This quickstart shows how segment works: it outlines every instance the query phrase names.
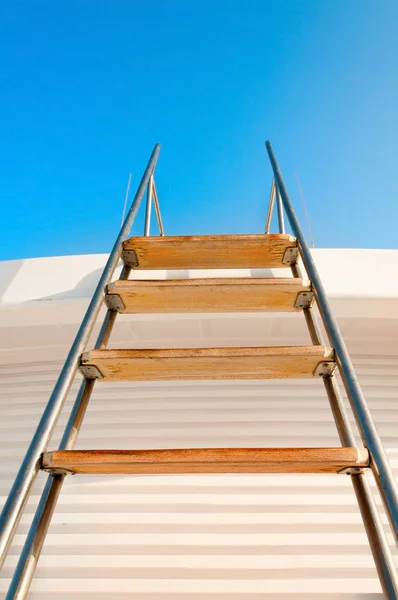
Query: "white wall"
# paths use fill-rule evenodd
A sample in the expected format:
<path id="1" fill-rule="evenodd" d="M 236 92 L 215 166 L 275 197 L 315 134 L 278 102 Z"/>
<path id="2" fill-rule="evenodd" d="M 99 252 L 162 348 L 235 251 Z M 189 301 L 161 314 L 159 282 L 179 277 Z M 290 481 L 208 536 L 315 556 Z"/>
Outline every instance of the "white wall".
<path id="1" fill-rule="evenodd" d="M 92 295 L 108 255 L 102 254 L 29 259 L 0 262 L 0 304 L 14 304 L 38 300 L 58 300 L 75 298 L 86 298 Z M 397 272 L 398 250 L 336 249 L 314 249 L 312 252 L 327 292 L 330 297 L 361 298 L 398 298 L 398 283 Z M 195 270 L 182 272 L 144 271 L 134 271 L 134 277 L 160 279 L 166 277 L 203 277 L 207 273 L 214 274 L 214 270 L 210 271 Z M 274 269 L 269 271 L 286 277 L 291 273 L 289 269 Z M 231 270 L 218 270 L 218 275 L 231 276 Z M 259 270 L 239 270 L 250 276 L 250 272 Z"/>
<path id="2" fill-rule="evenodd" d="M 189 600 L 250 600 L 264 598 L 299 600 L 378 600 L 382 597 L 348 475 L 293 476 L 263 475 L 184 476 L 69 476 L 64 486 L 32 589 L 31 599 L 81 600 L 118 598 L 169 600 L 179 597 Z M 339 445 L 320 380 L 301 382 L 234 382 L 167 384 L 98 384 L 89 407 L 77 448 L 150 448 L 194 446 L 330 446 Z M 52 387 L 60 364 L 48 362 L 1 368 L 0 413 L 0 434 L 1 500 L 5 499 L 15 472 Z M 394 466 L 398 468 L 398 443 L 397 428 L 398 357 L 385 360 L 371 355 L 354 360 L 371 409 Z M 5 592 L 8 574 L 15 565 L 38 495 L 32 496 L 0 583 L 1 594 Z M 60 436 L 58 431 L 51 447 L 56 447 Z"/>
<path id="3" fill-rule="evenodd" d="M 260 600 L 380 600 L 382 595 L 348 475 L 291 476 L 287 475 L 191 475 L 187 476 L 69 476 L 66 480 L 29 598 L 33 600 L 107 600 L 111 599 L 154 600 Z M 76 448 L 142 448 L 220 446 L 335 446 L 339 444 L 321 381 L 210 382 L 97 384 Z M 0 358 L 0 502 L 4 501 L 77 327 L 74 300 L 65 297 L 36 305 L 22 300 L 27 288 L 10 273 L 5 293 L 14 301 L 0 308 L 0 338 L 6 339 Z M 385 312 L 368 308 L 373 281 L 368 276 L 366 289 L 348 277 L 339 292 L 340 319 L 349 345 L 355 352 L 354 363 L 374 418 L 396 472 L 398 472 L 398 313 L 388 309 L 395 300 L 394 283 L 384 285 Z M 121 346 L 251 344 L 304 343 L 303 319 L 300 315 L 281 321 L 261 317 L 223 316 L 162 318 L 156 315 L 119 321 L 114 343 Z M 4 595 L 41 488 L 37 484 L 0 581 L 0 598 Z M 68 283 L 47 283 L 29 289 L 30 297 L 37 299 L 39 288 L 47 294 L 62 293 L 76 278 L 68 261 Z M 51 447 L 57 447 L 73 394 L 62 417 Z M 330 291 L 340 275 L 335 270 L 328 285 Z M 92 271 L 92 263 L 79 272 L 80 279 Z M 319 264 L 330 259 L 319 250 Z M 361 298 L 352 304 L 355 289 Z M 83 294 L 79 311 L 88 302 Z M 365 308 L 356 315 L 355 306 Z"/>

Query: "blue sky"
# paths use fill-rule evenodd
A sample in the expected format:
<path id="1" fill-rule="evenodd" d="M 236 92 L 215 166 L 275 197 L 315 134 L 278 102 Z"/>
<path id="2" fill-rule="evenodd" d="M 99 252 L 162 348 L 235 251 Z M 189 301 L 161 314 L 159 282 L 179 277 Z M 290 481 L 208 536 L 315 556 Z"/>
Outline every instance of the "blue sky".
<path id="1" fill-rule="evenodd" d="M 398 247 L 398 179 L 397 156 L 398 112 L 398 3 L 394 0 L 248 0 L 114 1 L 84 0 L 2 2 L 0 15 L 1 107 L 0 165 L 2 229 L 0 259 L 6 259 L 109 251 L 119 228 L 128 173 L 132 172 L 132 188 L 136 187 L 154 142 L 162 143 L 156 178 L 166 234 L 247 233 L 263 231 L 271 177 L 263 141 L 270 138 L 304 228 L 304 215 L 295 177 L 297 172 L 304 193 L 316 247 Z M 134 234 L 142 234 L 142 217 L 133 228 Z"/>

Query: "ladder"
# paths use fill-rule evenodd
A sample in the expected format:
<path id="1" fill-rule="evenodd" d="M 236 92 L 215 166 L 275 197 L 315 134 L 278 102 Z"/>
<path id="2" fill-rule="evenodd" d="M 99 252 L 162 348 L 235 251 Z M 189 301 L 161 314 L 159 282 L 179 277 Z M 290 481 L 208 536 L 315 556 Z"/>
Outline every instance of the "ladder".
<path id="1" fill-rule="evenodd" d="M 64 479 L 69 474 L 271 473 L 342 473 L 350 475 L 385 598 L 398 599 L 398 580 L 392 556 L 366 474 L 373 473 L 396 541 L 398 537 L 398 495 L 396 483 L 313 260 L 288 195 L 271 144 L 266 144 L 273 176 L 265 233 L 257 235 L 165 236 L 162 223 L 154 177 L 160 146 L 155 145 L 131 205 L 59 377 L 16 478 L 2 513 L 0 523 L 0 550 L 3 563 L 38 472 L 45 469 L 49 474 L 5 600 L 26 598 Z M 342 447 L 330 448 L 206 448 L 147 450 L 73 450 L 94 386 L 96 382 L 161 380 L 307 378 L 322 379 L 327 394 Z M 106 348 L 118 313 L 183 312 L 252 312 L 257 311 L 302 311 L 313 343 L 308 346 L 111 350 Z M 292 278 L 215 278 L 176 280 L 129 280 L 132 269 L 160 269 L 269 268 L 274 267 L 291 269 Z M 58 450 L 46 450 L 69 390 L 79 369 L 83 377 Z M 363 442 L 363 447 L 356 447 L 355 439 L 334 374 L 338 368 Z M 129 232 L 146 191 L 146 210 L 144 236 L 128 238 Z M 86 346 L 103 303 L 108 309 L 94 348 L 87 351 Z M 156 212 L 160 236 L 149 237 L 152 204 Z M 315 304 L 320 312 L 329 342 L 326 346 L 314 314 Z M 270 235 L 270 225 L 275 203 L 278 212 L 279 233 Z M 123 265 L 119 279 L 111 280 L 121 258 Z M 310 284 L 303 277 L 299 263 L 300 257 Z M 285 215 L 293 235 L 285 233 Z"/>

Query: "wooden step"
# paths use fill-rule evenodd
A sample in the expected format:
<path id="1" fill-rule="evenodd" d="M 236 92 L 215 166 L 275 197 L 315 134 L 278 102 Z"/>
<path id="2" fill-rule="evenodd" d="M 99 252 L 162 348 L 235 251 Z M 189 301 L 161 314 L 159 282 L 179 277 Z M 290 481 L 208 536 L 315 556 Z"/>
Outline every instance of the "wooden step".
<path id="1" fill-rule="evenodd" d="M 117 310 L 121 313 L 172 313 L 209 312 L 251 312 L 274 311 L 297 311 L 310 304 L 313 296 L 309 285 L 303 285 L 302 279 L 296 278 L 218 278 L 212 279 L 152 280 L 120 280 L 110 284 L 107 289 L 106 301 L 108 306 Z"/>
<path id="2" fill-rule="evenodd" d="M 93 350 L 83 354 L 80 369 L 87 378 L 102 378 L 107 381 L 143 380 L 246 379 L 292 378 L 307 378 L 319 375 L 318 370 L 323 368 L 325 373 L 331 373 L 334 367 L 333 351 L 323 346 L 277 346 L 273 347 L 238 347 L 216 348 L 172 349 Z"/>
<path id="3" fill-rule="evenodd" d="M 258 268 L 289 267 L 297 258 L 297 243 L 295 238 L 287 234 L 257 235 L 221 235 L 199 236 L 167 236 L 133 237 L 125 241 L 123 245 L 123 258 L 126 264 L 139 269 L 193 269 Z"/>
<path id="4" fill-rule="evenodd" d="M 109 450 L 57 451 L 43 453 L 42 468 L 85 474 L 137 474 L 212 473 L 337 473 L 349 468 L 364 468 L 369 466 L 368 451 L 363 448 L 338 448 L 216 448 L 149 450 Z"/>

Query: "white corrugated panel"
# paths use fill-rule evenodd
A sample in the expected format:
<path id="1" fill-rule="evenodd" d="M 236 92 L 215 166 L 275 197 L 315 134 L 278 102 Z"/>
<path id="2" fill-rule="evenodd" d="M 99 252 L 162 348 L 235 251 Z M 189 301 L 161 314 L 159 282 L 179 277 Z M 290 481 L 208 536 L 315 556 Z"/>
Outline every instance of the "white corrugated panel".
<path id="1" fill-rule="evenodd" d="M 68 476 L 50 529 L 29 598 L 33 600 L 132 599 L 156 600 L 187 599 L 248 600 L 271 598 L 278 600 L 352 599 L 377 600 L 382 595 L 349 477 L 342 475 L 179 475 L 171 476 Z M 333 446 L 339 444 L 321 381 L 306 381 L 142 383 L 97 384 L 76 448 L 144 448 L 218 446 Z M 1 500 L 5 497 L 59 370 L 60 361 L 46 361 L 1 367 L 0 420 Z M 374 418 L 394 466 L 398 468 L 398 356 L 379 357 L 364 354 L 353 358 Z M 42 474 L 26 510 L 0 582 L 2 598 L 16 561 L 44 479 Z M 55 449 L 66 417 L 62 418 L 51 447 Z"/>
<path id="2" fill-rule="evenodd" d="M 30 593 L 29 600 L 214 600 L 381 600 L 382 594 L 349 477 L 344 475 L 177 475 L 169 476 L 67 476 Z M 97 384 L 76 447 L 81 449 L 190 447 L 213 446 L 223 447 L 338 446 L 339 442 L 321 380 L 275 381 L 240 381 Z M 16 261 L 1 264 L 0 321 L 0 505 L 4 501 L 53 386 L 90 294 L 95 286 L 104 263 L 104 255 Z M 349 348 L 354 352 L 354 362 L 371 411 L 395 470 L 398 466 L 398 300 L 396 269 L 398 251 L 315 250 L 313 252 Z M 118 318 L 112 338 L 112 347 L 181 347 L 309 344 L 302 315 L 195 315 L 138 315 Z M 0 599 L 4 596 L 47 475 L 40 473 L 0 579 Z M 56 448 L 79 381 L 75 382 L 50 447 Z M 151 277 L 191 277 L 191 273 L 152 273 Z M 387 521 L 377 498 L 387 532 Z"/>

